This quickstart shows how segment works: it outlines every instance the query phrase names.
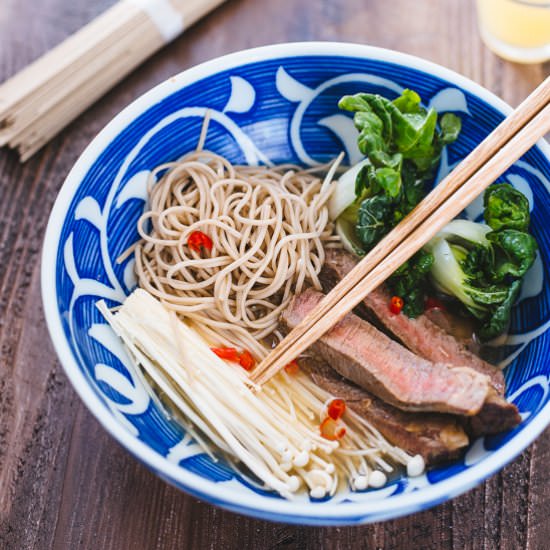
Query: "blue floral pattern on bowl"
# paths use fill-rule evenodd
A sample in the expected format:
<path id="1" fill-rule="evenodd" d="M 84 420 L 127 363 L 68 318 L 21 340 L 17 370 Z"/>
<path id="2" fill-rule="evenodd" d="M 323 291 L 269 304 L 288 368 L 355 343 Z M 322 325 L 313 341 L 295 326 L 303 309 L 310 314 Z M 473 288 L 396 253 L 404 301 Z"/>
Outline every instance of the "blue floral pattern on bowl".
<path id="1" fill-rule="evenodd" d="M 402 476 L 381 489 L 360 492 L 340 491 L 332 498 L 317 502 L 304 495 L 289 503 L 222 463 L 213 461 L 203 453 L 154 395 L 94 306 L 100 298 L 115 306 L 136 286 L 131 257 L 118 264 L 116 258 L 138 239 L 135 223 L 145 207 L 147 177 L 151 169 L 195 149 L 206 110 L 212 116 L 205 146 L 237 163 L 258 164 L 289 162 L 310 165 L 328 161 L 344 149 L 351 164 L 360 160 L 352 118 L 336 108 L 339 96 L 360 91 L 375 92 L 392 98 L 408 87 L 417 90 L 425 103 L 441 111 L 453 111 L 463 119 L 463 130 L 457 142 L 443 152 L 439 180 L 502 120 L 507 107 L 485 91 L 458 75 L 408 56 L 361 46 L 313 43 L 269 47 L 223 58 L 182 74 L 145 95 L 116 118 L 89 147 L 70 174 L 53 211 L 44 247 L 43 288 L 46 313 L 52 336 L 69 377 L 93 413 L 134 454 L 166 480 L 209 501 L 237 511 L 274 520 L 314 524 L 349 524 L 386 519 L 435 505 L 475 485 L 520 452 L 548 422 L 550 294 L 547 286 L 549 233 L 545 222 L 550 216 L 550 165 L 547 146 L 532 148 L 504 177 L 528 196 L 532 210 L 532 230 L 540 246 L 536 264 L 529 273 L 513 317 L 511 334 L 505 345 L 508 398 L 519 406 L 524 421 L 512 432 L 476 440 L 461 461 L 414 478 Z M 478 200 L 464 211 L 467 218 L 478 219 L 482 209 Z"/>

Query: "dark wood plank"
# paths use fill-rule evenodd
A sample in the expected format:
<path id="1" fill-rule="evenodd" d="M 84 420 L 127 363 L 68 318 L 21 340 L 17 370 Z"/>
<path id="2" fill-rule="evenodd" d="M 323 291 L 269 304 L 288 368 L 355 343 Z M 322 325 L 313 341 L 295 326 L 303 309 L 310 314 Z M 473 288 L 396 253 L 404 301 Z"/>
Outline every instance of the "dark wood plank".
<path id="1" fill-rule="evenodd" d="M 550 490 L 547 473 L 550 462 L 550 438 L 547 430 L 546 437 L 540 437 L 531 447 L 531 460 L 529 466 L 529 481 L 527 527 L 527 548 L 530 550 L 541 549 L 548 546 L 550 539 L 550 521 L 548 520 L 550 508 Z"/>
<path id="2" fill-rule="evenodd" d="M 549 65 L 522 66 L 503 62 L 486 49 L 478 37 L 472 1 L 342 0 L 231 0 L 151 59 L 71 125 L 30 162 L 21 167 L 12 153 L 0 152 L 0 422 L 0 549 L 76 548 L 128 549 L 225 548 L 306 548 L 335 549 L 359 548 L 532 549 L 547 549 L 550 538 L 550 481 L 546 473 L 550 454 L 550 434 L 548 430 L 513 463 L 475 490 L 433 509 L 391 522 L 353 528 L 313 528 L 275 524 L 240 516 L 207 505 L 163 483 L 133 459 L 107 435 L 76 397 L 53 352 L 42 316 L 39 282 L 41 240 L 53 200 L 68 170 L 88 142 L 115 113 L 147 89 L 171 75 L 197 63 L 228 52 L 268 43 L 301 40 L 336 40 L 365 43 L 402 50 L 429 59 L 465 74 L 515 105 L 550 72 Z M 110 0 L 91 2 L 84 0 L 22 0 L 0 3 L 0 80 L 7 78 L 114 2 Z"/>

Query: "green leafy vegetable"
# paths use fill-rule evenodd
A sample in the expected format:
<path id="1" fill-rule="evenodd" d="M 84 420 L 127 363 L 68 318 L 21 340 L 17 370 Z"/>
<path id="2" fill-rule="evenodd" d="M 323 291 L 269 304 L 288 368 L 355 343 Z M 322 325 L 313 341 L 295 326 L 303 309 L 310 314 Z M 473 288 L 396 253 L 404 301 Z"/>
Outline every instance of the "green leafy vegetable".
<path id="1" fill-rule="evenodd" d="M 449 144 L 453 142 L 457 139 L 459 134 L 461 130 L 461 120 L 456 116 L 451 113 L 444 113 L 439 122 L 440 124 L 441 132 L 439 137 L 441 142 L 444 144 Z"/>
<path id="2" fill-rule="evenodd" d="M 412 90 L 405 90 L 401 96 L 392 101 L 379 95 L 362 93 L 351 96 L 344 96 L 338 104 L 342 109 L 354 112 L 354 124 L 359 131 L 358 144 L 360 151 L 368 157 L 369 162 L 359 172 L 356 179 L 356 202 L 361 204 L 357 209 L 356 234 L 366 252 L 419 203 L 425 195 L 427 183 L 432 181 L 440 158 L 442 147 L 456 139 L 460 130 L 460 118 L 447 112 L 440 120 L 441 129 L 437 130 L 438 114 L 433 108 L 427 109 L 422 106 L 420 96 Z"/>
<path id="3" fill-rule="evenodd" d="M 484 194 L 484 217 L 487 225 L 463 220 L 453 220 L 431 242 L 397 270 L 387 282 L 392 293 L 404 299 L 404 313 L 413 317 L 423 312 L 425 295 L 432 293 L 430 286 L 459 300 L 479 322 L 479 336 L 486 340 L 496 336 L 505 330 L 509 322 L 512 307 L 521 287 L 522 278 L 536 259 L 537 242 L 528 232 L 530 219 L 528 198 L 507 183 L 491 185 Z M 358 147 L 367 158 L 360 166 L 350 170 L 346 182 L 346 197 L 351 196 L 351 177 L 355 178 L 355 200 L 346 208 L 339 208 L 338 226 L 354 251 L 367 252 L 423 199 L 439 164 L 442 148 L 456 140 L 461 130 L 461 119 L 450 112 L 439 116 L 434 109 L 422 107 L 420 95 L 411 90 L 406 90 L 393 101 L 378 95 L 362 93 L 341 98 L 339 107 L 354 113 L 354 123 L 359 132 Z"/>
<path id="4" fill-rule="evenodd" d="M 432 183 L 440 158 L 442 147 L 457 139 L 461 126 L 460 118 L 448 112 L 440 117 L 438 130 L 438 114 L 433 108 L 427 109 L 422 106 L 420 96 L 412 90 L 404 90 L 401 96 L 392 101 L 379 95 L 369 94 L 357 94 L 353 96 L 344 96 L 339 103 L 340 108 L 354 113 L 354 123 L 359 132 L 358 147 L 368 160 L 357 173 L 355 183 L 355 201 L 339 216 L 340 228 L 355 228 L 354 234 L 346 235 L 346 242 L 353 243 L 353 249 L 360 245 L 365 252 L 369 250 L 419 203 L 425 197 L 427 185 Z M 428 283 L 427 277 L 434 259 L 429 252 L 420 251 L 397 271 L 389 281 L 394 293 L 404 299 L 404 312 L 410 316 L 418 316 L 424 309 L 424 299 Z"/>
<path id="5" fill-rule="evenodd" d="M 362 245 L 366 248 L 370 248 L 379 241 L 382 236 L 386 233 L 386 229 L 391 220 L 393 213 L 393 204 L 391 198 L 386 195 L 378 195 L 364 199 L 360 205 L 357 218 L 356 233 Z"/>
<path id="6" fill-rule="evenodd" d="M 537 244 L 534 238 L 528 233 L 512 229 L 504 229 L 489 233 L 487 237 L 494 247 L 495 253 L 495 263 L 491 275 L 492 281 L 501 281 L 508 277 L 521 278 L 533 264 L 536 256 Z"/>
<path id="7" fill-rule="evenodd" d="M 448 223 L 438 234 L 439 237 L 447 239 L 456 244 L 460 244 L 468 248 L 478 245 L 482 247 L 487 247 L 489 243 L 487 239 L 487 235 L 491 230 L 489 226 L 462 219 L 455 219 Z"/>
<path id="8" fill-rule="evenodd" d="M 403 312 L 410 317 L 416 317 L 424 311 L 424 306 L 425 296 L 428 291 L 428 282 L 427 275 L 429 274 L 434 261 L 433 255 L 429 252 L 421 250 L 396 270 L 392 275 L 388 281 L 388 285 L 391 290 L 392 294 L 402 297 L 404 300 Z"/>
<path id="9" fill-rule="evenodd" d="M 535 261 L 537 246 L 535 239 L 527 232 L 529 217 L 528 202 L 524 195 L 506 183 L 489 187 L 484 196 L 485 220 L 492 223 L 491 227 L 463 220 L 454 220 L 430 242 L 427 248 L 434 254 L 434 263 L 431 270 L 432 281 L 439 290 L 457 298 L 480 322 L 478 336 L 485 341 L 500 334 L 507 328 L 512 307 L 521 287 L 522 278 Z M 525 230 L 515 229 L 523 226 Z"/>
<path id="10" fill-rule="evenodd" d="M 430 241 L 426 247 L 427 250 L 432 253 L 434 259 L 431 270 L 431 277 L 435 288 L 439 291 L 448 295 L 453 296 L 460 300 L 469 311 L 477 318 L 481 318 L 485 313 L 485 307 L 474 299 L 477 290 L 471 284 L 472 279 L 468 275 L 462 268 L 460 263 L 463 257 L 463 251 L 451 245 L 446 239 L 436 237 Z"/>
<path id="11" fill-rule="evenodd" d="M 400 170 L 391 166 L 387 166 L 376 168 L 371 164 L 366 164 L 359 173 L 356 180 L 356 194 L 361 197 L 364 193 L 371 195 L 381 193 L 393 199 L 397 198 L 401 191 L 401 179 Z"/>
<path id="12" fill-rule="evenodd" d="M 510 320 L 512 308 L 519 294 L 521 287 L 521 280 L 514 280 L 509 287 L 506 298 L 493 310 L 492 314 L 486 322 L 482 325 L 478 331 L 478 334 L 482 341 L 487 341 L 503 333 L 508 328 Z"/>
<path id="13" fill-rule="evenodd" d="M 490 281 L 486 279 L 486 269 L 494 264 L 494 249 L 486 244 L 480 244 L 478 243 L 473 245 L 473 247 L 469 249 L 466 255 L 461 262 L 461 266 L 465 273 L 469 276 L 471 280 L 476 280 L 480 285 L 485 286 L 490 284 Z"/>
<path id="14" fill-rule="evenodd" d="M 514 188 L 508 183 L 490 185 L 485 193 L 484 198 L 484 217 L 486 222 L 493 230 L 498 231 L 502 229 L 513 229 L 524 232 L 528 230 L 530 221 L 529 206 L 527 198 L 519 191 Z"/>

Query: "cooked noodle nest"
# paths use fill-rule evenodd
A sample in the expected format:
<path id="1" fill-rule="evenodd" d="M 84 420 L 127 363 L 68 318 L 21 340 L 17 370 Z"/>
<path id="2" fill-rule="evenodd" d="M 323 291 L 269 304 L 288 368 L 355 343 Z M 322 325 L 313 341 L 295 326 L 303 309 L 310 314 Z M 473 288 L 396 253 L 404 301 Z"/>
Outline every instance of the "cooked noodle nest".
<path id="1" fill-rule="evenodd" d="M 197 330 L 212 342 L 249 349 L 258 359 L 266 355 L 265 341 L 277 341 L 280 337 L 277 326 L 279 316 L 294 294 L 309 286 L 320 289 L 319 275 L 324 259 L 323 247 L 337 244 L 327 206 L 333 185 L 332 180 L 337 163 L 333 165 L 323 180 L 316 175 L 316 170 L 306 170 L 290 165 L 272 167 L 235 166 L 223 157 L 204 151 L 196 151 L 177 162 L 161 165 L 152 172 L 148 183 L 149 208 L 138 221 L 138 230 L 142 239 L 135 248 L 136 270 L 140 286 L 161 300 L 168 307 L 192 322 Z M 195 251 L 187 245 L 189 237 L 195 230 L 206 234 L 212 242 L 212 250 Z"/>

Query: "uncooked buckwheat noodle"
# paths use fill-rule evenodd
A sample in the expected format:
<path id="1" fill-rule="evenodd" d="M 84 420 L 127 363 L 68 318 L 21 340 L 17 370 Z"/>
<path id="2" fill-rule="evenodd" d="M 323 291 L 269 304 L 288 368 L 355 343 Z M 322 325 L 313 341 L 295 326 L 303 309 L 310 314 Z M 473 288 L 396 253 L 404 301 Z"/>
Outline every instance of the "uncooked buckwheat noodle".
<path id="1" fill-rule="evenodd" d="M 324 260 L 323 247 L 336 243 L 328 213 L 327 202 L 332 190 L 332 181 L 339 159 L 330 167 L 306 170 L 290 165 L 271 167 L 234 166 L 226 159 L 210 152 L 197 150 L 178 161 L 159 166 L 152 172 L 149 182 L 150 210 L 144 213 L 137 224 L 142 239 L 135 248 L 136 270 L 140 286 L 158 298 L 168 307 L 193 322 L 195 328 L 209 340 L 223 345 L 247 349 L 259 359 L 266 355 L 265 342 L 280 339 L 277 329 L 278 317 L 293 295 L 307 286 L 320 287 L 318 275 Z M 211 238 L 214 247 L 202 255 L 186 246 L 189 235 L 200 230 Z M 320 170 L 329 171 L 323 181 L 315 174 Z"/>
<path id="2" fill-rule="evenodd" d="M 115 3 L 111 0 L 108 4 L 114 4 L 102 14 L 4 83 L 0 83 L 0 146 L 5 145 L 18 151 L 22 162 L 28 159 L 79 114 L 85 110 L 146 59 L 225 0 L 121 0 Z M 1 2 L 0 17 L 4 15 Z"/>

